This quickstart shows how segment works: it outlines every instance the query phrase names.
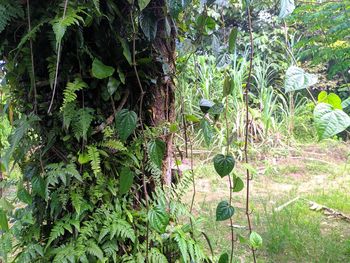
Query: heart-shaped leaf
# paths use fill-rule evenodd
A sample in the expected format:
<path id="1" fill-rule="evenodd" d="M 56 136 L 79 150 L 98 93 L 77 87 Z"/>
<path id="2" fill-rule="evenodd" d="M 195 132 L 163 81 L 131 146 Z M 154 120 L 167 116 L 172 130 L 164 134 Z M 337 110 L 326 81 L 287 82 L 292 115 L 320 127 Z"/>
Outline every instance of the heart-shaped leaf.
<path id="1" fill-rule="evenodd" d="M 263 240 L 262 240 L 261 236 L 257 233 L 253 231 L 250 235 L 249 239 L 250 243 L 251 246 L 255 249 L 260 248 L 262 245 Z"/>
<path id="2" fill-rule="evenodd" d="M 132 134 L 136 127 L 137 121 L 137 115 L 134 111 L 130 111 L 126 109 L 123 109 L 116 114 L 116 128 L 121 139 L 122 140 L 124 141 Z"/>
<path id="3" fill-rule="evenodd" d="M 112 76 L 115 70 L 113 67 L 108 66 L 104 64 L 99 60 L 95 58 L 92 65 L 92 76 L 98 79 L 103 79 Z"/>
<path id="4" fill-rule="evenodd" d="M 343 111 L 338 109 L 334 109 L 330 104 L 320 103 L 315 107 L 314 112 L 314 119 L 318 136 L 320 140 L 332 137 L 343 131 L 350 126 L 350 117 Z"/>
<path id="5" fill-rule="evenodd" d="M 216 221 L 223 221 L 228 219 L 233 216 L 234 212 L 234 207 L 233 207 L 226 201 L 221 201 L 218 205 L 216 211 Z"/>
<path id="6" fill-rule="evenodd" d="M 289 67 L 286 73 L 284 88 L 285 86 L 285 92 L 289 92 L 307 88 L 317 83 L 318 79 L 317 75 L 307 73 L 301 68 L 294 66 L 290 66 L 292 67 Z"/>
<path id="7" fill-rule="evenodd" d="M 214 167 L 217 173 L 222 177 L 223 177 L 229 174 L 233 169 L 235 165 L 235 161 L 232 155 L 228 155 L 218 154 L 214 157 L 213 161 L 214 163 Z"/>
<path id="8" fill-rule="evenodd" d="M 119 188 L 119 193 L 122 195 L 127 193 L 130 189 L 133 183 L 134 178 L 134 174 L 130 169 L 129 167 L 123 167 L 120 174 L 120 180 L 119 178 L 120 183 Z"/>
<path id="9" fill-rule="evenodd" d="M 156 164 L 159 169 L 161 169 L 166 148 L 166 146 L 164 142 L 158 139 L 157 139 L 149 142 L 148 147 L 149 156 L 151 161 Z"/>
<path id="10" fill-rule="evenodd" d="M 241 192 L 239 191 L 243 190 L 244 186 L 244 182 L 243 181 L 240 177 L 236 177 L 234 180 L 234 185 L 232 191 L 235 192 Z"/>

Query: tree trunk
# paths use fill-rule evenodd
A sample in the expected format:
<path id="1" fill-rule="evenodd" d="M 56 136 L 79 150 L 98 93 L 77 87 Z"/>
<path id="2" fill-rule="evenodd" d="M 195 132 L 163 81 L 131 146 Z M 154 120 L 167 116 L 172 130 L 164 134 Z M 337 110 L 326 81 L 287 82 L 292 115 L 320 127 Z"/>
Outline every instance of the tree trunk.
<path id="1" fill-rule="evenodd" d="M 159 64 L 161 64 L 156 74 L 157 76 L 157 84 L 152 87 L 148 102 L 152 113 L 150 125 L 157 127 L 161 126 L 166 127 L 165 125 L 173 123 L 176 121 L 175 110 L 175 85 L 173 80 L 173 76 L 176 70 L 175 66 L 176 30 L 172 18 L 165 12 L 163 8 L 157 8 L 154 15 L 157 17 L 158 21 L 157 35 L 153 43 L 153 50 L 156 55 L 153 59 Z M 163 161 L 163 166 L 162 170 L 163 174 L 163 180 L 166 185 L 170 185 L 172 178 L 173 146 L 173 134 L 168 130 L 163 133 L 162 139 L 166 145 L 166 152 Z M 160 0 L 158 1 L 154 1 L 150 8 L 159 7 L 165 7 L 166 5 L 165 0 Z"/>

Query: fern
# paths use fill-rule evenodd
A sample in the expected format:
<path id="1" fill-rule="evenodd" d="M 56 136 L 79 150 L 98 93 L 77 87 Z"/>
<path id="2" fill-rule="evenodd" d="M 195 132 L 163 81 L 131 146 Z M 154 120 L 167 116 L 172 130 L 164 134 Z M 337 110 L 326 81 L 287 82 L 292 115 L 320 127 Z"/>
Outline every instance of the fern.
<path id="1" fill-rule="evenodd" d="M 181 253 L 182 258 L 184 262 L 187 262 L 188 254 L 187 247 L 187 243 L 185 235 L 185 233 L 179 229 L 179 230 L 175 232 L 174 240 L 175 240 Z"/>
<path id="2" fill-rule="evenodd" d="M 52 21 L 52 27 L 55 35 L 56 41 L 56 47 L 57 49 L 58 45 L 62 40 L 66 32 L 67 28 L 73 25 L 78 25 L 79 27 L 80 23 L 84 23 L 84 19 L 78 14 L 83 10 L 81 9 L 77 9 L 77 10 L 70 8 L 68 8 L 65 17 L 59 17 L 57 18 Z"/>
<path id="3" fill-rule="evenodd" d="M 101 247 L 105 254 L 108 258 L 112 258 L 113 260 L 113 262 L 115 262 L 117 261 L 117 257 L 118 247 L 114 241 L 107 241 Z"/>
<path id="4" fill-rule="evenodd" d="M 90 127 L 91 123 L 93 119 L 93 115 L 92 115 L 94 111 L 92 108 L 81 108 L 76 112 L 76 116 L 74 117 L 74 121 L 72 126 L 74 134 L 77 140 L 81 138 L 86 141 L 87 139 L 87 133 Z"/>
<path id="5" fill-rule="evenodd" d="M 65 165 L 64 163 L 53 163 L 46 166 L 47 173 L 46 171 L 48 185 L 53 185 L 53 186 L 58 184 L 58 179 L 60 179 L 64 185 L 66 185 L 68 180 L 71 177 L 73 177 L 82 183 L 82 179 L 74 164 L 69 164 Z"/>
<path id="6" fill-rule="evenodd" d="M 127 238 L 134 242 L 136 237 L 133 229 L 130 224 L 126 221 L 122 219 L 117 219 L 112 223 L 111 228 L 110 239 L 113 239 L 114 237 L 115 236 L 125 239 Z"/>
<path id="7" fill-rule="evenodd" d="M 63 218 L 55 223 L 54 226 L 51 231 L 49 237 L 46 247 L 48 247 L 53 241 L 62 236 L 66 233 L 64 232 L 67 231 L 72 234 L 73 232 L 72 226 L 74 226 L 79 232 L 80 227 L 80 224 L 78 220 L 70 218 L 67 216 Z"/>
<path id="8" fill-rule="evenodd" d="M 79 190 L 74 191 L 76 192 L 72 192 L 71 191 L 70 196 L 72 203 L 74 209 L 75 209 L 78 218 L 84 211 L 89 210 L 90 210 L 91 206 L 90 208 L 89 202 L 88 204 L 84 199 L 84 197 L 80 191 L 79 193 Z"/>
<path id="9" fill-rule="evenodd" d="M 156 248 L 151 248 L 150 253 L 149 251 L 148 259 L 149 263 L 168 263 L 168 261 L 164 255 Z"/>
<path id="10" fill-rule="evenodd" d="M 91 167 L 96 177 L 97 176 L 101 173 L 101 168 L 100 164 L 101 160 L 100 159 L 100 155 L 98 149 L 94 146 L 88 146 L 88 155 L 91 165 Z"/>
<path id="11" fill-rule="evenodd" d="M 63 110 L 63 126 L 67 129 L 69 129 L 71 123 L 76 115 L 76 107 L 75 103 L 68 103 L 70 104 L 66 104 Z"/>
<path id="12" fill-rule="evenodd" d="M 96 243 L 93 239 L 89 239 L 86 243 L 86 249 L 87 253 L 96 257 L 100 260 L 103 261 L 104 257 L 103 251 L 101 249 Z"/>
<path id="13" fill-rule="evenodd" d="M 73 81 L 75 82 L 69 82 L 63 93 L 64 97 L 63 99 L 63 103 L 61 107 L 61 112 L 64 111 L 65 106 L 70 103 L 73 102 L 75 102 L 77 98 L 77 96 L 76 92 L 83 89 L 83 88 L 87 88 L 88 86 L 86 83 L 79 78 L 77 78 Z"/>
<path id="14" fill-rule="evenodd" d="M 20 1 L 16 0 L 2 0 L 0 4 L 0 34 L 10 22 L 11 20 L 24 17 L 24 12 L 21 5 Z"/>
<path id="15" fill-rule="evenodd" d="M 121 141 L 112 139 L 108 139 L 110 140 L 105 141 L 100 144 L 101 147 L 105 147 L 111 149 L 115 151 L 126 151 L 127 149 Z"/>
<path id="16" fill-rule="evenodd" d="M 173 184 L 172 187 L 172 194 L 173 198 L 177 198 L 179 200 L 186 194 L 193 183 L 193 178 L 191 170 L 186 172 L 183 172 L 183 173 L 182 177 L 179 177 L 179 181 L 177 184 Z"/>

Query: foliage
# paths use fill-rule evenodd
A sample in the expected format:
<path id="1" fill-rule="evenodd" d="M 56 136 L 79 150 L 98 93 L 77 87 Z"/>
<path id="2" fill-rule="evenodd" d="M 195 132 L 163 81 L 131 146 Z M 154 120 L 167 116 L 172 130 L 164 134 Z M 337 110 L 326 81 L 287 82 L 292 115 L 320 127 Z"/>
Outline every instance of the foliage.
<path id="1" fill-rule="evenodd" d="M 304 35 L 297 45 L 303 48 L 301 55 L 302 60 L 311 60 L 315 64 L 326 63 L 329 77 L 333 77 L 338 74 L 343 76 L 345 75 L 348 81 L 348 71 L 350 63 L 349 51 L 350 47 L 346 39 L 350 32 L 348 12 L 350 7 L 350 1 L 326 1 L 323 3 L 318 4 L 311 2 L 300 4 L 298 8 L 295 11 L 291 19 L 291 23 L 297 23 L 296 28 L 298 30 L 306 30 L 307 34 Z"/>
<path id="2" fill-rule="evenodd" d="M 167 149 L 163 139 L 171 134 L 163 131 L 166 124 L 161 123 L 158 128 L 154 128 L 154 117 L 151 112 L 154 102 L 153 92 L 158 88 L 163 91 L 164 80 L 169 78 L 164 69 L 170 62 L 164 50 L 174 43 L 175 23 L 186 6 L 180 2 L 152 1 L 66 1 L 66 5 L 56 1 L 6 1 L 0 3 L 0 47 L 1 61 L 6 58 L 2 77 L 9 92 L 11 103 L 18 113 L 5 157 L 1 156 L 9 173 L 14 164 L 18 164 L 23 175 L 17 183 L 16 196 L 9 201 L 19 204 L 16 209 L 0 210 L 1 238 L 0 256 L 6 263 L 13 254 L 15 262 L 166 262 L 173 260 L 204 262 L 207 258 L 202 248 L 195 239 L 193 226 L 186 222 L 189 218 L 195 224 L 195 219 L 181 202 L 180 196 L 189 184 L 188 176 L 179 181 L 180 190 L 175 186 L 168 194 L 161 190 L 163 161 Z M 175 4 L 177 14 L 172 18 Z"/>

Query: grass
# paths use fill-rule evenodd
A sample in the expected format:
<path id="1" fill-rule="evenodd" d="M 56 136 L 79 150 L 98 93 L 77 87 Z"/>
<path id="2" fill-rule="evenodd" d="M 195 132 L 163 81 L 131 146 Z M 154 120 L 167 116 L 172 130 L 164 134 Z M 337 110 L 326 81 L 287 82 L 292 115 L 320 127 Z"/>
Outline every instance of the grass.
<path id="1" fill-rule="evenodd" d="M 320 211 L 309 210 L 308 200 L 324 205 L 345 214 L 350 215 L 350 167 L 348 157 L 349 145 L 338 142 L 330 141 L 326 143 L 301 145 L 297 148 L 289 150 L 287 155 L 285 149 L 281 149 L 281 155 L 266 156 L 261 160 L 256 160 L 253 165 L 258 168 L 259 173 L 255 177 L 252 185 L 251 206 L 253 210 L 253 220 L 254 228 L 263 238 L 263 247 L 257 251 L 258 262 L 350 262 L 350 224 L 344 220 L 331 218 Z M 228 221 L 220 222 L 215 221 L 216 204 L 223 200 L 228 200 L 228 185 L 227 178 L 221 179 L 215 172 L 211 164 L 198 165 L 195 172 L 197 189 L 195 209 L 195 213 L 204 218 L 203 230 L 209 236 L 216 255 L 230 250 L 230 230 Z M 235 232 L 247 238 L 246 219 L 244 212 L 244 205 L 245 199 L 244 192 L 234 194 L 233 203 L 235 210 L 234 220 Z M 235 245 L 235 256 L 239 262 L 252 262 L 248 246 L 237 241 Z M 302 198 L 277 212 L 273 209 L 298 196 Z M 244 174 L 239 166 L 236 172 L 240 174 Z"/>

